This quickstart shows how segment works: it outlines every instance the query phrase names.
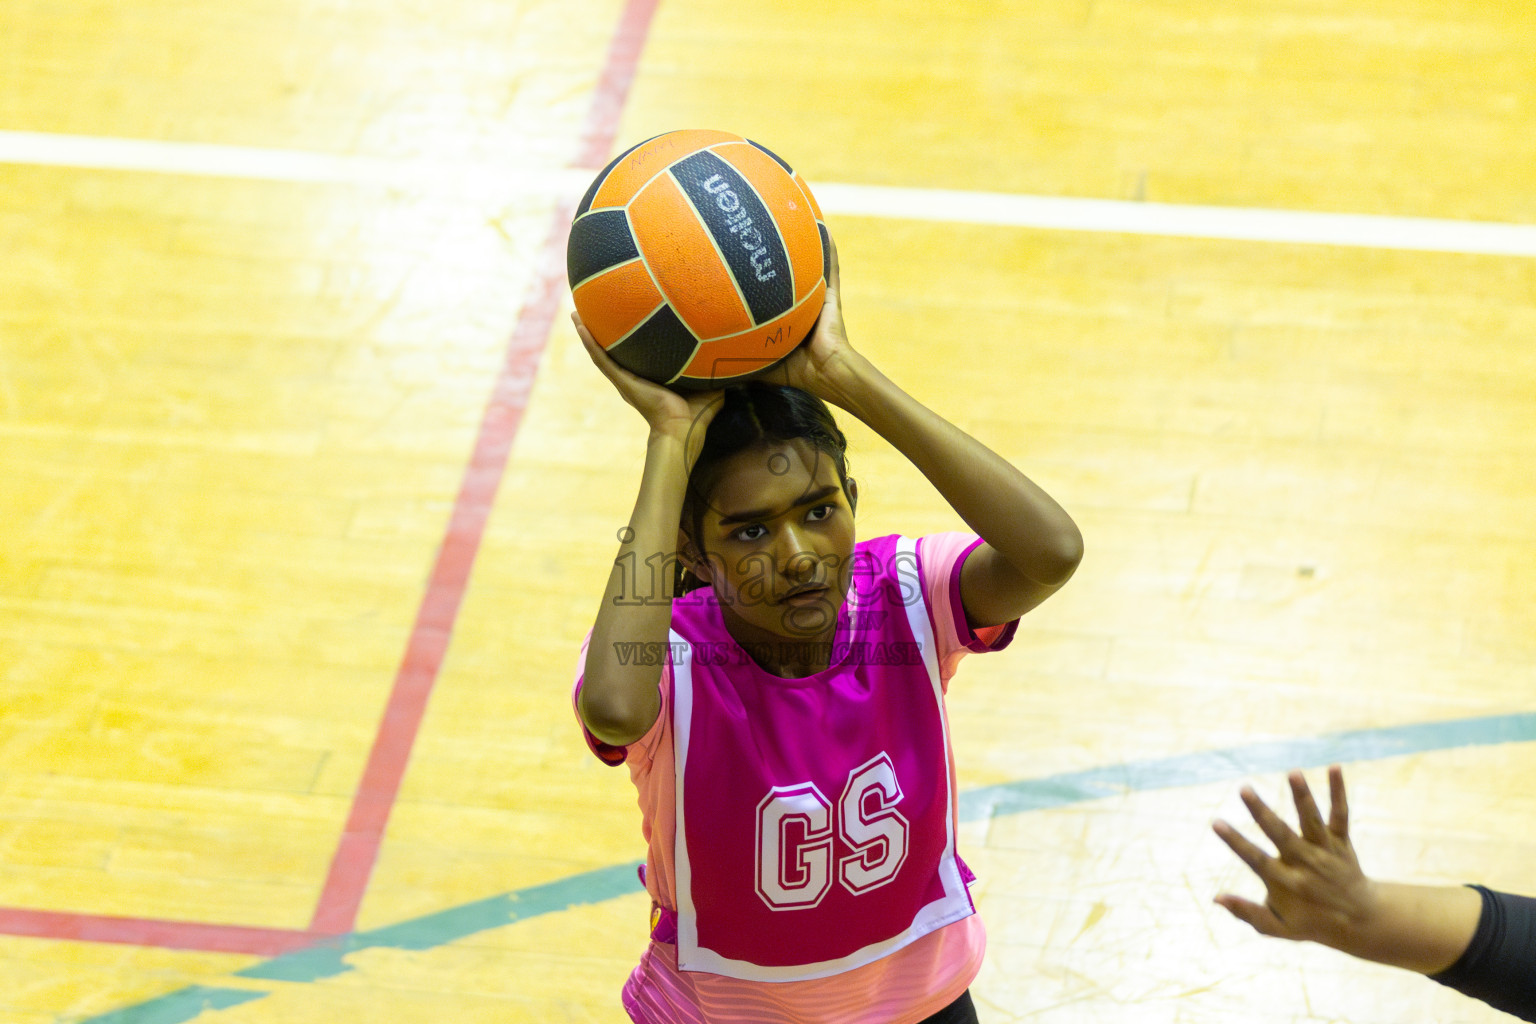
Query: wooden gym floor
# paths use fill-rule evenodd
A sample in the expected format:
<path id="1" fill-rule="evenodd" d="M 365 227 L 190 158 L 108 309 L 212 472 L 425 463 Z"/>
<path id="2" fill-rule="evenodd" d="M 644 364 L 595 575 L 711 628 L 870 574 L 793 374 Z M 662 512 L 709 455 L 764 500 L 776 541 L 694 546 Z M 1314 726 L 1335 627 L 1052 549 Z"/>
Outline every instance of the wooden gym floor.
<path id="1" fill-rule="evenodd" d="M 1363 863 L 1379 876 L 1536 889 L 1536 21 L 1529 4 L 1430 0 L 914 2 L 713 4 L 698 0 L 454 0 L 423 2 L 11 0 L 0 12 L 0 1024 L 622 1021 L 617 992 L 644 941 L 646 906 L 632 875 L 642 848 L 628 779 L 586 756 L 567 703 L 572 668 L 638 479 L 641 425 L 591 368 L 568 327 L 561 228 L 587 177 L 623 146 L 671 127 L 727 127 L 769 144 L 819 187 L 842 252 L 851 337 L 911 391 L 1017 462 L 1078 517 L 1089 553 L 1072 585 L 1023 624 L 1009 653 L 968 663 L 951 694 L 969 858 L 992 939 L 975 991 L 984 1022 L 1454 1022 L 1499 1016 L 1421 979 L 1254 935 L 1209 902 L 1218 891 L 1260 889 L 1208 830 L 1246 780 L 1277 796 L 1283 768 L 1346 762 Z M 951 529 L 957 521 L 908 466 L 854 426 L 862 535 Z"/>

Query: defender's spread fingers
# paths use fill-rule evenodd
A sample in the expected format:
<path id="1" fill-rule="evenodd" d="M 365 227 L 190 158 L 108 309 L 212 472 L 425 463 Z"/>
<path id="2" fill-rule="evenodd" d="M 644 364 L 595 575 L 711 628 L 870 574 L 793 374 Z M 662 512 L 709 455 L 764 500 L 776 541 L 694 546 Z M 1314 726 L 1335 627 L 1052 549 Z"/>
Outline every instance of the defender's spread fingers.
<path id="1" fill-rule="evenodd" d="M 1323 845 L 1327 836 L 1322 816 L 1303 774 L 1299 771 L 1293 771 L 1288 778 L 1297 812 L 1301 833 L 1305 840 L 1316 845 Z"/>
<path id="2" fill-rule="evenodd" d="M 1226 909 L 1234 916 L 1248 924 L 1261 934 L 1274 937 L 1288 937 L 1283 922 L 1267 907 L 1239 897 L 1223 894 L 1215 898 L 1216 903 Z"/>
<path id="3" fill-rule="evenodd" d="M 1246 838 L 1226 821 L 1216 820 L 1212 826 L 1218 837 L 1251 869 L 1263 879 L 1268 864 L 1274 859 L 1263 850 Z"/>
<path id="4" fill-rule="evenodd" d="M 1242 799 L 1262 831 L 1275 845 L 1282 859 L 1293 860 L 1298 856 L 1301 840 L 1291 829 L 1257 794 L 1252 788 L 1244 786 L 1241 792 Z"/>
<path id="5" fill-rule="evenodd" d="M 1342 768 L 1338 764 L 1329 767 L 1330 803 L 1329 828 L 1337 837 L 1348 840 L 1348 807 Z"/>

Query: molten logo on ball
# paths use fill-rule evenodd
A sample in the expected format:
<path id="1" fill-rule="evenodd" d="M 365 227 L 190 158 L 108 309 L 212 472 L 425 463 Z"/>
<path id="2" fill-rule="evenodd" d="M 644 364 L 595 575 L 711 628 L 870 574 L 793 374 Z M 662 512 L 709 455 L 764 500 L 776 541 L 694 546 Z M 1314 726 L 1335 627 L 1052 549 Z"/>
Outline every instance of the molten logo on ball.
<path id="1" fill-rule="evenodd" d="M 702 184 L 705 190 L 713 194 L 720 210 L 728 215 L 727 224 L 731 233 L 738 234 L 742 247 L 751 253 L 749 259 L 759 282 L 765 281 L 777 276 L 772 267 L 772 258 L 769 254 L 760 231 L 752 228 L 752 220 L 742 208 L 741 200 L 720 174 L 714 174 Z"/>

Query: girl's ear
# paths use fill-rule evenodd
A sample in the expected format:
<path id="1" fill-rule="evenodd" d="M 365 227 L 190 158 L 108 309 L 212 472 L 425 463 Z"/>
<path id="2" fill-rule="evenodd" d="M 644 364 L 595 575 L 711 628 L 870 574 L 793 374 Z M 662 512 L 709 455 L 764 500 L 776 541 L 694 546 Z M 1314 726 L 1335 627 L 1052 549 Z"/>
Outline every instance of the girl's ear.
<path id="1" fill-rule="evenodd" d="M 697 547 L 683 530 L 679 528 L 677 547 L 680 561 L 692 574 L 706 584 L 712 583 L 711 569 L 708 560 L 702 556 Z"/>
<path id="2" fill-rule="evenodd" d="M 845 489 L 849 500 L 850 510 L 856 511 L 858 492 L 857 481 L 850 477 L 845 481 Z"/>

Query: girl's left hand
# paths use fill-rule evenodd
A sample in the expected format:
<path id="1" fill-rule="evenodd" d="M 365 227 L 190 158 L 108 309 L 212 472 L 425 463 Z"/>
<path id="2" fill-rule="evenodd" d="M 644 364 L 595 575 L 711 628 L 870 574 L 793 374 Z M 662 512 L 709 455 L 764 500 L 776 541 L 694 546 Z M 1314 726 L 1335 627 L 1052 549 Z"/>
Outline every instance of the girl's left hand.
<path id="1" fill-rule="evenodd" d="M 811 334 L 776 367 L 769 371 L 768 378 L 803 390 L 835 404 L 849 377 L 856 355 L 848 341 L 843 321 L 840 298 L 840 276 L 837 250 L 829 235 L 829 272 L 823 308 Z"/>

